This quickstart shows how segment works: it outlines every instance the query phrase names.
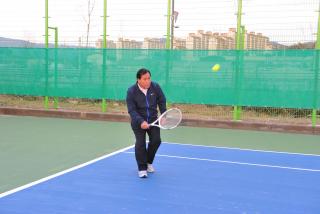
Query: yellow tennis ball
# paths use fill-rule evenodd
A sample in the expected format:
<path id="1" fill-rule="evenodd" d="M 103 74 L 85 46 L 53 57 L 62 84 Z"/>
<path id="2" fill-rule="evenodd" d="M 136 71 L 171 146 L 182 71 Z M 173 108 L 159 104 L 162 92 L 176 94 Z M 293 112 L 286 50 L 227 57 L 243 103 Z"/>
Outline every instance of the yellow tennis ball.
<path id="1" fill-rule="evenodd" d="M 219 65 L 221 64 L 216 64 L 212 67 L 212 71 L 216 72 L 219 71 L 221 66 Z"/>

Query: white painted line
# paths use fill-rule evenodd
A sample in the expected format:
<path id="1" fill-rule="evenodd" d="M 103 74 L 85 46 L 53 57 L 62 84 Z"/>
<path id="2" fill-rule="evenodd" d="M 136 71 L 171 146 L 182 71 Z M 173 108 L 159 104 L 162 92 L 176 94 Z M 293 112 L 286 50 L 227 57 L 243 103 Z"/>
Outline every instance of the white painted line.
<path id="1" fill-rule="evenodd" d="M 256 152 L 270 153 L 283 154 L 294 155 L 311 156 L 320 157 L 320 155 L 315 154 L 299 153 L 281 152 L 277 151 L 261 150 L 246 149 L 234 147 L 225 147 L 215 146 L 197 145 L 191 144 L 175 143 L 167 142 L 163 142 L 161 143 L 167 144 L 171 144 L 187 146 L 197 147 L 212 148 L 222 149 L 235 150 L 245 151 Z"/>
<path id="2" fill-rule="evenodd" d="M 158 154 L 155 156 L 159 157 L 163 157 L 181 159 L 193 160 L 202 161 L 214 162 L 223 163 L 227 163 L 231 164 L 244 165 L 261 167 L 276 168 L 294 170 L 304 171 L 315 172 L 320 172 L 320 169 L 313 169 L 303 168 L 289 167 L 273 165 L 260 164 L 248 163 L 244 162 L 228 161 L 211 159 L 199 158 L 194 158 L 181 156 L 177 156 L 167 155 Z M 130 154 L 134 154 L 134 152 L 124 152 L 122 153 Z"/>
<path id="3" fill-rule="evenodd" d="M 62 175 L 70 172 L 76 170 L 94 163 L 101 160 L 115 155 L 123 152 L 129 149 L 134 147 L 134 145 L 121 149 L 111 153 L 97 158 L 87 162 L 73 167 L 57 173 L 44 178 L 38 180 L 22 186 L 16 188 L 0 194 L 0 198 L 4 197 L 17 192 L 28 188 L 41 183 L 49 180 Z"/>

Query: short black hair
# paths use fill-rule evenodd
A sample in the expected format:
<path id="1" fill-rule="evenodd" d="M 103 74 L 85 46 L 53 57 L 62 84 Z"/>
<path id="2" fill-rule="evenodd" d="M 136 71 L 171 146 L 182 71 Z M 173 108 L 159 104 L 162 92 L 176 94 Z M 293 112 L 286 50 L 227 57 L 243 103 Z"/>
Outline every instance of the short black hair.
<path id="1" fill-rule="evenodd" d="M 141 76 L 147 73 L 149 73 L 151 77 L 151 73 L 148 69 L 144 68 L 140 68 L 142 69 L 139 69 L 136 75 L 137 80 L 138 79 L 141 79 Z"/>

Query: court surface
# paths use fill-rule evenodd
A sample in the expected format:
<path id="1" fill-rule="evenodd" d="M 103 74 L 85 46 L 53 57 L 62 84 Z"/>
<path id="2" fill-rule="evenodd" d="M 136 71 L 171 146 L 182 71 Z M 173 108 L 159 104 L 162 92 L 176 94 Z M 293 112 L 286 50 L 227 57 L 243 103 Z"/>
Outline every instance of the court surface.
<path id="1" fill-rule="evenodd" d="M 318 184 L 320 177 L 320 156 L 256 151 L 225 148 L 170 144 L 164 143 L 160 149 L 157 157 L 156 172 L 145 179 L 138 178 L 135 166 L 133 149 L 127 149 L 80 168 L 2 198 L 0 202 L 0 213 L 141 213 L 151 211 L 155 213 L 285 213 L 315 213 L 320 210 L 320 188 Z"/>
<path id="2" fill-rule="evenodd" d="M 86 128 L 86 135 L 94 135 L 99 127 L 107 127 L 109 131 L 124 130 L 123 123 L 113 123 L 42 118 L 22 117 L 0 117 L 0 122 L 6 122 L 10 130 L 10 121 L 18 127 L 24 122 L 26 126 L 22 132 L 29 133 L 33 130 L 36 134 L 38 129 L 49 129 L 52 124 L 56 125 L 62 123 L 60 128 L 66 131 L 64 144 L 68 143 L 63 150 L 59 142 L 63 143 L 63 139 L 60 135 L 55 140 L 39 142 L 29 135 L 29 139 L 21 138 L 21 132 L 10 133 L 3 133 L 1 141 L 2 154 L 10 153 L 13 163 L 15 158 L 13 154 L 23 154 L 18 150 L 24 147 L 21 142 L 29 145 L 30 150 L 36 150 L 35 154 L 40 153 L 48 149 L 62 159 L 53 163 L 64 163 L 63 167 L 59 164 L 55 167 L 48 169 L 46 177 L 41 165 L 47 166 L 51 159 L 46 159 L 42 156 L 34 156 L 30 163 L 38 164 L 39 170 L 35 169 L 25 175 L 29 179 L 20 180 L 15 177 L 23 177 L 23 169 L 3 168 L 8 180 L 1 179 L 1 185 L 5 190 L 0 195 L 0 213 L 143 213 L 147 212 L 158 213 L 317 213 L 320 209 L 320 157 L 318 153 L 295 152 L 299 146 L 293 139 L 297 140 L 307 148 L 320 142 L 318 136 L 255 132 L 248 132 L 245 136 L 243 131 L 187 128 L 183 127 L 176 131 L 164 133 L 164 139 L 183 139 L 181 132 L 189 133 L 192 129 L 194 134 L 202 134 L 203 144 L 195 138 L 190 138 L 184 143 L 164 142 L 158 151 L 154 165 L 157 171 L 146 179 L 138 179 L 131 137 L 127 129 L 128 136 L 117 136 L 118 140 L 128 139 L 126 144 L 118 145 L 109 151 L 103 151 L 104 155 L 96 153 L 90 157 L 85 156 L 71 163 L 69 159 L 63 159 L 68 152 L 73 160 L 80 154 L 93 152 L 88 150 L 80 152 L 67 146 L 81 145 L 80 133 L 73 133 L 76 140 L 73 143 L 70 133 L 74 126 Z M 272 139 L 280 145 L 279 139 L 290 141 L 294 147 L 284 152 L 279 146 L 278 151 L 256 148 L 243 148 L 242 141 L 251 139 L 257 145 L 263 143 L 263 139 Z M 100 151 L 99 146 L 110 147 L 118 142 L 115 138 L 114 143 L 110 142 L 102 145 L 92 142 Z M 238 140 L 232 148 L 227 144 L 232 141 L 228 136 Z M 38 173 L 38 180 L 31 176 L 33 172 Z M 208 145 L 208 141 L 220 141 L 215 144 Z M 43 158 L 43 163 L 39 165 L 39 158 Z M 219 145 L 224 140 L 227 146 Z M 19 185 L 14 183 L 15 179 L 20 181 Z M 91 146 L 85 138 L 86 146 Z M 10 143 L 17 146 L 10 147 Z M 100 141 L 100 136 L 95 140 Z M 24 160 L 17 156 L 16 159 Z M 5 163 L 10 163 L 8 158 Z M 8 166 L 2 162 L 2 166 Z M 203 136 L 208 131 L 206 137 Z"/>

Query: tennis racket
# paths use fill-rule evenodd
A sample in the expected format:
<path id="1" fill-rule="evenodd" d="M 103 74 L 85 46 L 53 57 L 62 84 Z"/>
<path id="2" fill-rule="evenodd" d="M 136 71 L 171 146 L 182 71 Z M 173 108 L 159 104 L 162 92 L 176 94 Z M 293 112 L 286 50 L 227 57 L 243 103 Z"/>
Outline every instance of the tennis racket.
<path id="1" fill-rule="evenodd" d="M 150 124 L 148 125 L 150 126 L 154 126 L 158 127 L 162 129 L 172 129 L 177 127 L 180 123 L 182 119 L 182 111 L 177 108 L 170 108 L 172 109 L 168 109 L 167 111 L 160 115 L 160 116 L 157 120 Z"/>

